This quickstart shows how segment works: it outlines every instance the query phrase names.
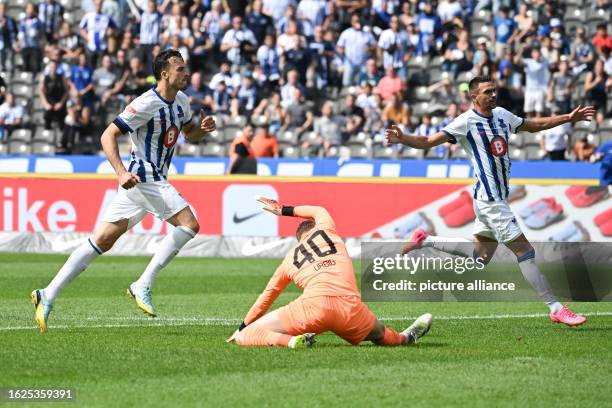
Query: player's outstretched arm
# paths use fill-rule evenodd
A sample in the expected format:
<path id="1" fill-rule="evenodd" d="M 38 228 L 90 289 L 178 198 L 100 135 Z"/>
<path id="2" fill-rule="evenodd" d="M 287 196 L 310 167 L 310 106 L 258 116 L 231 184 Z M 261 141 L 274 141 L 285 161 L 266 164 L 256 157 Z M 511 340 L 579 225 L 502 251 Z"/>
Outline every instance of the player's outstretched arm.
<path id="1" fill-rule="evenodd" d="M 266 205 L 263 209 L 278 216 L 291 216 L 315 220 L 316 223 L 333 222 L 332 218 L 328 211 L 324 207 L 316 206 L 284 206 L 276 201 L 259 196 L 257 196 L 256 199 Z"/>
<path id="2" fill-rule="evenodd" d="M 591 121 L 596 113 L 596 109 L 592 106 L 579 106 L 570 113 L 541 118 L 526 119 L 521 126 L 518 127 L 517 131 L 522 131 L 531 132 L 531 133 L 549 129 L 567 123 L 575 123 L 579 121 Z"/>
<path id="3" fill-rule="evenodd" d="M 129 189 L 135 186 L 140 180 L 138 176 L 127 171 L 121 160 L 119 152 L 117 139 L 122 135 L 122 132 L 115 123 L 111 123 L 104 132 L 101 137 L 101 145 L 106 156 L 116 173 L 119 179 L 119 183 L 124 189 Z"/>
<path id="4" fill-rule="evenodd" d="M 398 144 L 402 144 L 417 149 L 429 149 L 447 142 L 450 140 L 447 134 L 443 132 L 438 132 L 430 136 L 423 136 L 405 135 L 398 126 L 394 125 L 385 130 L 385 141 L 387 145 Z"/>
<path id="5" fill-rule="evenodd" d="M 186 140 L 192 143 L 197 143 L 208 134 L 216 130 L 216 124 L 212 116 L 205 116 L 201 121 L 199 126 L 198 126 L 192 122 L 186 125 L 182 129 L 182 131 L 185 136 Z"/>

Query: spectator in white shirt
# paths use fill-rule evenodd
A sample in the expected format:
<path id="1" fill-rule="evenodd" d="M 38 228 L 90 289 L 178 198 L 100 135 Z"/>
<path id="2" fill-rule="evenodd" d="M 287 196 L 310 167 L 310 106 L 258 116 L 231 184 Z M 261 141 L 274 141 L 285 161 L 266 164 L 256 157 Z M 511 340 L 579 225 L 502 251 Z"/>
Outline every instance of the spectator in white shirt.
<path id="1" fill-rule="evenodd" d="M 232 20 L 232 28 L 225 33 L 221 42 L 221 47 L 220 49 L 222 53 L 227 53 L 227 58 L 233 65 L 240 66 L 248 62 L 249 62 L 254 53 L 257 42 L 252 31 L 242 25 L 242 17 L 238 16 L 234 16 Z"/>
<path id="2" fill-rule="evenodd" d="M 342 32 L 337 44 L 337 50 L 343 59 L 343 86 L 351 86 L 356 84 L 361 69 L 364 65 L 376 43 L 371 33 L 363 31 L 361 22 L 358 14 L 351 15 L 351 27 Z"/>
<path id="3" fill-rule="evenodd" d="M 522 59 L 522 47 L 520 47 L 514 63 L 524 65 L 524 69 L 526 80 L 525 92 L 524 109 L 527 116 L 531 117 L 535 114 L 536 117 L 541 117 L 544 110 L 549 78 L 550 78 L 549 65 L 548 61 L 542 57 L 540 49 L 536 47 L 531 50 L 531 58 Z"/>
<path id="4" fill-rule="evenodd" d="M 565 123 L 565 124 L 543 131 L 540 136 L 540 146 L 542 150 L 546 152 L 546 158 L 554 161 L 565 160 L 565 151 L 567 150 L 568 142 L 572 129 L 570 123 Z"/>
<path id="5" fill-rule="evenodd" d="M 410 46 L 409 41 L 408 34 L 400 25 L 399 16 L 392 16 L 390 20 L 390 28 L 382 32 L 379 38 L 378 43 L 379 55 L 382 54 L 383 66 L 385 70 L 392 65 L 398 76 L 403 80 L 407 79 L 407 63 L 410 55 L 408 51 Z"/>
<path id="6" fill-rule="evenodd" d="M 7 138 L 14 129 L 19 127 L 22 125 L 24 112 L 22 105 L 15 105 L 14 95 L 9 92 L 6 96 L 5 102 L 0 107 L 0 141 Z"/>

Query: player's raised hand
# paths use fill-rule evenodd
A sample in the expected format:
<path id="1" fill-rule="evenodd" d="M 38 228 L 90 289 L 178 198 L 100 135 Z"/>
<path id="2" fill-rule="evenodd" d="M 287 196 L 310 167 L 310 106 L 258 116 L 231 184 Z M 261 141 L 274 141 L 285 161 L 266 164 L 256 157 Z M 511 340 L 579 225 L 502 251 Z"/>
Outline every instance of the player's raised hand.
<path id="1" fill-rule="evenodd" d="M 216 130 L 216 124 L 213 116 L 207 116 L 202 119 L 200 126 L 200 129 L 208 133 L 210 133 Z"/>
<path id="2" fill-rule="evenodd" d="M 119 183 L 123 188 L 128 189 L 132 188 L 137 185 L 136 184 L 140 182 L 140 178 L 136 175 L 132 173 L 126 171 L 119 176 Z"/>
<path id="3" fill-rule="evenodd" d="M 264 204 L 265 205 L 263 209 L 275 215 L 280 216 L 282 215 L 282 205 L 280 205 L 277 201 L 260 196 L 256 196 L 256 200 Z"/>
<path id="4" fill-rule="evenodd" d="M 394 144 L 401 143 L 401 138 L 403 134 L 403 133 L 399 127 L 395 125 L 392 125 L 392 126 L 386 129 L 385 132 L 385 144 L 388 146 Z"/>
<path id="5" fill-rule="evenodd" d="M 592 106 L 582 106 L 580 105 L 574 109 L 570 114 L 570 120 L 573 124 L 579 121 L 591 121 L 593 117 L 594 117 L 596 113 L 596 109 Z"/>

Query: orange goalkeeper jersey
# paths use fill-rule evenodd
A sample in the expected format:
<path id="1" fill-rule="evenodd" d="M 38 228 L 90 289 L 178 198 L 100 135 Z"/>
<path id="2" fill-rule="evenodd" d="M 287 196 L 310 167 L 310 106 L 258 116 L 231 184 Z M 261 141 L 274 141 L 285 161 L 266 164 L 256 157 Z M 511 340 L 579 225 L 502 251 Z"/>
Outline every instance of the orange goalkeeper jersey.
<path id="1" fill-rule="evenodd" d="M 247 325 L 261 317 L 268 310 L 279 295 L 292 281 L 304 291 L 302 297 L 331 296 L 360 296 L 355 278 L 352 263 L 344 243 L 336 231 L 334 221 L 324 209 L 315 218 L 315 228 L 303 236 L 301 240 L 295 247 L 291 249 L 277 269 L 264 290 L 248 313 L 244 321 Z"/>

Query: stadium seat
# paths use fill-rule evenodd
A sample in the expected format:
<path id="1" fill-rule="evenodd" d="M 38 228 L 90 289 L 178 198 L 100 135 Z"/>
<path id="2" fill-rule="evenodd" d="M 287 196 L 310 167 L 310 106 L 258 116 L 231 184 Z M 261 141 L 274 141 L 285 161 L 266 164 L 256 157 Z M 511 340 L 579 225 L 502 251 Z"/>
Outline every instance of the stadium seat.
<path id="1" fill-rule="evenodd" d="M 242 129 L 246 126 L 247 122 L 247 118 L 246 117 L 241 115 L 242 116 L 238 116 L 232 117 L 226 122 L 226 126 L 234 126 Z"/>
<path id="2" fill-rule="evenodd" d="M 55 131 L 53 130 L 48 130 L 41 127 L 38 127 L 35 132 L 33 140 L 38 142 L 55 143 L 56 135 Z"/>
<path id="3" fill-rule="evenodd" d="M 358 134 L 353 136 L 349 138 L 346 144 L 350 146 L 350 145 L 365 146 L 367 142 L 370 138 L 368 134 L 364 132 L 359 132 Z"/>
<path id="4" fill-rule="evenodd" d="M 599 134 L 595 134 L 591 133 L 589 135 L 588 133 L 587 139 L 589 143 L 594 145 L 595 146 L 599 146 L 601 142 L 601 139 Z"/>
<path id="5" fill-rule="evenodd" d="M 29 72 L 19 72 L 13 75 L 12 81 L 14 84 L 31 85 L 35 82 L 34 81 L 33 74 Z"/>
<path id="6" fill-rule="evenodd" d="M 33 92 L 31 85 L 16 83 L 11 88 L 12 93 L 17 97 L 25 97 L 29 99 L 32 98 Z"/>
<path id="7" fill-rule="evenodd" d="M 522 149 L 515 147 L 510 147 L 509 151 L 509 155 L 512 160 L 525 160 L 526 158 L 526 151 Z"/>
<path id="8" fill-rule="evenodd" d="M 463 148 L 459 148 L 452 152 L 450 158 L 453 159 L 467 159 L 467 155 L 464 149 Z"/>
<path id="9" fill-rule="evenodd" d="M 430 105 L 429 102 L 421 102 L 419 103 L 413 104 L 412 109 L 412 115 L 416 117 L 421 117 L 426 113 L 430 113 L 429 110 Z"/>
<path id="10" fill-rule="evenodd" d="M 608 131 L 609 130 L 605 130 L 603 131 L 599 131 L 598 134 L 601 140 L 601 143 L 606 143 L 604 142 L 612 141 L 612 130 Z"/>
<path id="11" fill-rule="evenodd" d="M 465 72 L 460 72 L 457 76 L 457 77 L 455 81 L 457 83 L 469 82 L 474 76 L 474 74 L 470 71 L 463 71 Z"/>
<path id="12" fill-rule="evenodd" d="M 428 89 L 428 87 L 424 86 L 420 86 L 415 88 L 414 95 L 415 99 L 420 102 L 427 101 L 431 99 L 431 95 Z"/>
<path id="13" fill-rule="evenodd" d="M 523 134 L 511 134 L 509 137 L 509 141 L 510 145 L 515 147 L 519 148 L 523 146 Z"/>
<path id="14" fill-rule="evenodd" d="M 492 15 L 491 11 L 487 10 L 480 10 L 472 16 L 472 21 L 479 21 L 485 23 L 490 23 L 492 20 Z"/>
<path id="15" fill-rule="evenodd" d="M 414 149 L 406 147 L 402 151 L 400 155 L 401 159 L 422 159 L 424 156 L 424 151 L 419 149 Z"/>
<path id="16" fill-rule="evenodd" d="M 581 130 L 585 130 L 591 132 L 595 131 L 596 127 L 597 126 L 595 121 L 579 121 L 574 124 L 573 129 L 575 131 Z"/>
<path id="17" fill-rule="evenodd" d="M 291 131 L 286 131 L 282 133 L 278 139 L 278 142 L 282 144 L 290 145 L 294 146 L 297 145 L 298 141 L 298 136 L 295 132 Z"/>
<path id="18" fill-rule="evenodd" d="M 408 69 L 409 71 L 416 70 L 423 70 L 427 68 L 428 68 L 427 60 L 428 59 L 422 56 L 417 56 L 412 58 L 408 61 Z"/>
<path id="19" fill-rule="evenodd" d="M 202 156 L 213 157 L 221 157 L 225 156 L 225 150 L 224 146 L 217 144 L 211 143 L 209 143 L 202 146 L 201 153 Z"/>
<path id="20" fill-rule="evenodd" d="M 378 146 L 373 149 L 373 158 L 376 159 L 391 159 L 395 158 L 396 152 L 395 148 L 390 147 Z"/>
<path id="21" fill-rule="evenodd" d="M 370 149 L 364 146 L 350 146 L 351 154 L 351 159 L 369 159 L 371 155 Z"/>
<path id="22" fill-rule="evenodd" d="M 340 148 L 336 146 L 332 146 L 326 154 L 326 157 L 331 158 L 335 158 L 340 157 L 341 151 L 341 149 Z M 303 153 L 305 152 L 302 152 L 302 156 L 305 157 L 307 157 L 308 156 Z"/>
<path id="23" fill-rule="evenodd" d="M 10 138 L 11 141 L 20 141 L 28 143 L 32 140 L 32 131 L 29 129 L 16 129 L 11 133 Z"/>
<path id="24" fill-rule="evenodd" d="M 54 155 L 55 153 L 55 147 L 54 145 L 50 143 L 40 142 L 36 142 L 32 144 L 32 154 L 39 155 Z"/>
<path id="25" fill-rule="evenodd" d="M 263 126 L 267 125 L 267 120 L 266 116 L 262 115 L 255 115 L 251 117 L 251 122 L 252 122 L 254 126 Z"/>
<path id="26" fill-rule="evenodd" d="M 539 146 L 537 146 L 529 145 L 525 147 L 526 155 L 526 159 L 529 160 L 540 160 L 544 157 L 545 153 L 541 150 Z"/>
<path id="27" fill-rule="evenodd" d="M 425 159 L 442 160 L 448 158 L 449 153 L 448 149 L 445 150 L 443 155 L 441 156 L 439 152 L 438 152 L 436 148 L 433 148 L 428 150 L 425 154 Z"/>
<path id="28" fill-rule="evenodd" d="M 8 154 L 8 146 L 5 144 L 1 142 L 0 143 L 0 156 Z"/>
<path id="29" fill-rule="evenodd" d="M 224 141 L 224 134 L 223 130 L 219 130 L 218 128 L 213 132 L 209 133 L 204 140 L 205 142 L 210 143 L 223 143 Z"/>
<path id="30" fill-rule="evenodd" d="M 196 157 L 200 155 L 200 146 L 196 144 L 186 143 L 185 144 L 179 145 L 177 150 L 177 154 L 178 156 L 187 157 Z"/>
<path id="31" fill-rule="evenodd" d="M 23 155 L 30 154 L 31 150 L 30 145 L 22 141 L 18 140 L 14 141 L 9 141 L 8 146 L 8 153 L 12 155 Z"/>
<path id="32" fill-rule="evenodd" d="M 221 115 L 217 114 L 219 115 L 212 115 L 215 121 L 217 129 L 223 128 L 225 125 L 226 118 L 225 115 Z"/>
<path id="33" fill-rule="evenodd" d="M 226 127 L 222 133 L 224 142 L 230 142 L 234 140 L 237 136 L 241 134 L 242 130 L 242 129 L 234 127 L 228 127 L 227 129 Z"/>
<path id="34" fill-rule="evenodd" d="M 612 118 L 606 118 L 599 127 L 599 131 L 612 131 Z"/>
<path id="35" fill-rule="evenodd" d="M 610 12 L 600 8 L 595 10 L 591 9 L 587 12 L 586 20 L 588 21 L 589 25 L 594 22 L 600 23 L 605 22 L 609 22 L 611 18 L 611 16 Z"/>
<path id="36" fill-rule="evenodd" d="M 527 132 L 520 132 L 519 131 L 518 136 L 519 134 L 523 141 L 523 146 L 539 146 L 539 140 L 538 135 Z"/>
<path id="37" fill-rule="evenodd" d="M 293 146 L 285 146 L 281 149 L 282 155 L 282 157 L 287 158 L 300 158 L 299 149 Z"/>

